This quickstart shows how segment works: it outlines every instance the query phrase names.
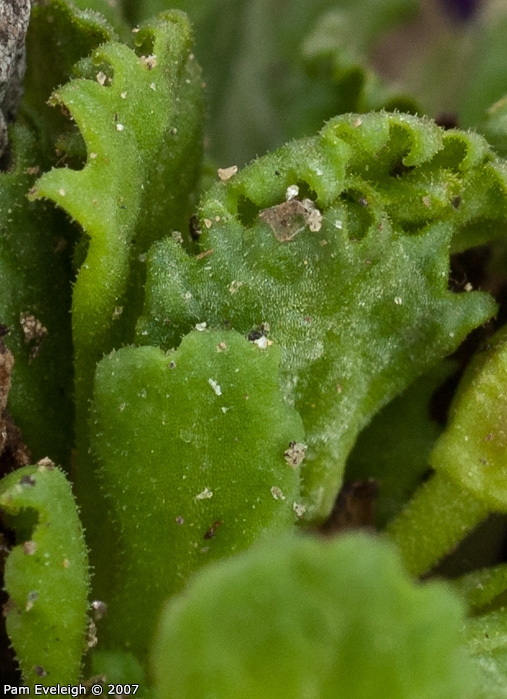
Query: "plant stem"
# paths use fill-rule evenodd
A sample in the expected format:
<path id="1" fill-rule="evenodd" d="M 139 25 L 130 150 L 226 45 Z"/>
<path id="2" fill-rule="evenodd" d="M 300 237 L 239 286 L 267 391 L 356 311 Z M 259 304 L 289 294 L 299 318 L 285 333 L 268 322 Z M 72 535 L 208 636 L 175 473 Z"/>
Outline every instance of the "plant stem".
<path id="1" fill-rule="evenodd" d="M 445 473 L 439 472 L 422 485 L 403 511 L 387 526 L 386 532 L 397 544 L 406 567 L 412 575 L 418 576 L 428 571 L 457 546 L 464 537 L 490 513 L 490 509 L 480 501 L 468 490 L 461 487 Z"/>

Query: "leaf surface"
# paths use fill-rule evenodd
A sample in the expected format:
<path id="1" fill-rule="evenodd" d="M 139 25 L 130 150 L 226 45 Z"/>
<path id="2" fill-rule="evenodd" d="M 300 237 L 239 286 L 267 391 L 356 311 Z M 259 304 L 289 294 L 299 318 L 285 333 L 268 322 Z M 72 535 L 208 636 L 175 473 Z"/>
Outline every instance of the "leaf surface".
<path id="1" fill-rule="evenodd" d="M 443 131 L 429 121 L 406 115 L 381 113 L 364 116 L 349 115 L 331 120 L 316 137 L 293 142 L 256 162 L 210 190 L 200 205 L 201 253 L 192 259 L 175 241 L 167 239 L 154 247 L 150 257 L 145 313 L 138 324 L 138 342 L 174 348 L 193 325 L 204 321 L 213 326 L 231 327 L 246 335 L 253 332 L 267 335 L 281 347 L 282 390 L 287 400 L 296 407 L 304 422 L 310 449 L 303 470 L 303 486 L 309 518 L 325 518 L 341 485 L 345 460 L 360 431 L 381 407 L 458 346 L 469 331 L 495 313 L 495 302 L 483 293 L 453 294 L 447 288 L 450 243 L 478 221 L 506 218 L 505 180 L 485 141 L 475 135 Z M 482 177 L 482 188 L 497 199 L 497 208 L 482 207 L 470 187 Z"/>
<path id="2" fill-rule="evenodd" d="M 5 568 L 5 586 L 9 596 L 6 608 L 8 633 L 15 650 L 25 682 L 31 687 L 35 684 L 53 688 L 56 684 L 77 684 L 80 677 L 82 655 L 85 647 L 87 600 L 89 585 L 87 551 L 78 514 L 69 483 L 62 472 L 51 465 L 41 465 L 27 466 L 10 474 L 0 482 L 0 507 L 9 517 L 21 541 L 9 554 Z"/>
<path id="3" fill-rule="evenodd" d="M 93 416 L 94 446 L 99 461 L 102 484 L 119 531 L 121 552 L 117 590 L 110 604 L 110 634 L 115 644 L 145 656 L 162 603 L 171 594 L 181 589 L 192 571 L 217 558 L 223 558 L 248 547 L 256 540 L 293 527 L 299 510 L 299 468 L 295 445 L 303 445 L 304 434 L 300 416 L 284 402 L 279 389 L 279 350 L 274 346 L 262 350 L 233 331 L 192 331 L 175 351 L 166 354 L 157 347 L 123 348 L 101 361 L 96 373 Z"/>

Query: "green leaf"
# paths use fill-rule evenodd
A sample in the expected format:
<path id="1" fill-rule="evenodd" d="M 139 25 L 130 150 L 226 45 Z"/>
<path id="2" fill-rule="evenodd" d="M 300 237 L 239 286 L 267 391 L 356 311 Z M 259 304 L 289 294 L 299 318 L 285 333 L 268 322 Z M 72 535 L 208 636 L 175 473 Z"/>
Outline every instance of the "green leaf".
<path id="1" fill-rule="evenodd" d="M 49 0 L 48 2 L 33 4 L 32 12 L 26 41 L 27 47 L 27 67 L 25 79 L 25 95 L 21 110 L 21 117 L 33 128 L 37 129 L 44 160 L 40 165 L 46 166 L 55 164 L 55 143 L 62 134 L 75 133 L 75 127 L 60 110 L 51 109 L 47 103 L 54 89 L 75 76 L 74 70 L 75 64 L 103 43 L 116 38 L 115 32 L 102 16 L 87 9 L 81 10 L 66 0 Z"/>
<path id="2" fill-rule="evenodd" d="M 507 590 L 507 564 L 501 564 L 490 568 L 484 568 L 473 571 L 452 581 L 453 588 L 464 597 L 471 612 L 475 614 L 494 608 L 501 606 L 505 598 Z"/>
<path id="3" fill-rule="evenodd" d="M 72 368 L 72 349 L 69 311 L 71 302 L 69 285 L 71 276 L 68 246 L 71 238 L 68 225 L 50 206 L 42 202 L 30 203 L 25 196 L 36 176 L 40 154 L 35 136 L 23 126 L 16 126 L 11 133 L 11 143 L 13 163 L 10 172 L 0 173 L 0 310 L 0 322 L 11 330 L 5 340 L 15 359 L 9 403 L 9 410 L 16 424 L 21 428 L 24 440 L 36 460 L 49 456 L 68 468 L 73 437 Z"/>
<path id="4" fill-rule="evenodd" d="M 416 110 L 414 100 L 399 97 L 395 89 L 384 86 L 371 67 L 368 57 L 381 37 L 411 16 L 417 8 L 415 0 L 385 0 L 381 3 L 370 0 L 312 0 L 290 0 L 187 0 L 126 0 L 126 10 L 133 23 L 146 18 L 170 5 L 188 12 L 196 31 L 196 54 L 203 68 L 208 91 L 210 117 L 207 126 L 210 153 L 221 165 L 244 164 L 257 154 L 262 154 L 293 138 L 315 133 L 326 120 L 338 114 L 354 111 L 366 111 L 383 107 Z"/>
<path id="5" fill-rule="evenodd" d="M 504 426 L 504 417 L 507 413 L 507 395 L 505 389 L 507 385 L 507 327 L 503 327 L 490 341 L 487 349 L 478 353 L 468 368 L 453 403 L 448 426 L 439 439 L 431 455 L 431 464 L 436 470 L 444 472 L 461 487 L 470 491 L 479 499 L 486 502 L 491 511 L 507 512 L 507 486 L 506 479 L 507 433 Z"/>
<path id="6" fill-rule="evenodd" d="M 55 93 L 53 100 L 64 105 L 78 124 L 87 145 L 87 161 L 83 170 L 53 169 L 39 180 L 31 197 L 49 197 L 68 212 L 82 227 L 89 240 L 88 254 L 80 269 L 73 296 L 73 334 L 76 357 L 76 388 L 79 402 L 90 393 L 95 365 L 103 353 L 112 349 L 118 336 L 127 338 L 133 310 L 128 307 L 137 301 L 127 296 L 129 271 L 134 278 L 142 277 L 142 261 L 138 258 L 160 234 L 162 226 L 178 227 L 185 221 L 197 175 L 200 151 L 201 87 L 198 68 L 190 53 L 191 35 L 187 20 L 182 14 L 174 12 L 149 24 L 137 33 L 136 41 L 142 55 L 138 56 L 126 46 L 116 43 L 105 44 L 93 54 L 97 64 L 105 63 L 114 73 L 111 79 L 99 71 L 97 80 L 79 79 L 70 82 Z M 116 320 L 123 315 L 127 317 L 127 321 Z M 119 335 L 116 326 L 121 326 L 123 333 Z"/>
<path id="7" fill-rule="evenodd" d="M 476 699 L 505 699 L 507 695 L 507 654 L 506 650 L 507 636 L 507 616 L 504 609 L 467 620 L 465 627 L 466 639 L 472 658 L 481 674 L 480 678 L 479 689 L 476 695 Z"/>
<path id="8" fill-rule="evenodd" d="M 341 485 L 345 460 L 362 428 L 381 407 L 458 346 L 467 333 L 495 313 L 493 300 L 483 293 L 452 294 L 447 288 L 450 241 L 477 221 L 506 218 L 505 181 L 485 141 L 476 135 L 443 131 L 428 120 L 400 114 L 373 113 L 365 116 L 349 115 L 330 121 L 316 137 L 290 143 L 213 187 L 203 199 L 200 209 L 200 254 L 190 258 L 175 241 L 167 239 L 155 246 L 150 255 L 145 314 L 138 324 L 138 342 L 174 348 L 196 322 L 233 328 L 245 334 L 255 331 L 266 334 L 281 347 L 282 388 L 287 400 L 294 404 L 304 421 L 310 451 L 302 471 L 305 502 L 310 520 L 327 516 Z M 471 194 L 472 183 L 487 198 L 493 192 L 499 203 L 494 210 L 480 204 L 479 193 Z M 299 193 L 288 202 L 286 193 Z"/>
<path id="9" fill-rule="evenodd" d="M 153 241 L 169 230 L 187 227 L 199 176 L 202 118 L 202 87 L 199 69 L 191 52 L 192 36 L 187 18 L 180 12 L 169 12 L 139 29 L 135 36 L 139 55 L 121 43 L 106 43 L 93 53 L 94 77 L 72 80 L 54 93 L 53 102 L 63 104 L 77 124 L 86 144 L 86 164 L 82 170 L 54 169 L 42 176 L 31 194 L 32 198 L 49 198 L 63 208 L 82 228 L 85 236 L 78 252 L 84 258 L 73 288 L 72 316 L 75 374 L 76 434 L 79 464 L 76 474 L 76 485 L 93 556 L 105 550 L 106 538 L 101 527 L 109 528 L 97 513 L 103 513 L 88 453 L 89 442 L 87 422 L 96 363 L 105 353 L 132 339 L 135 322 L 142 306 L 146 251 Z M 81 69 L 90 75 L 92 63 L 81 62 Z M 100 574 L 93 581 L 100 592 Z M 92 562 L 105 572 L 98 559 Z M 103 554 L 106 560 L 113 554 Z"/>
<path id="10" fill-rule="evenodd" d="M 490 2 L 484 7 L 476 32 L 476 37 L 470 57 L 469 69 L 459 104 L 459 113 L 461 121 L 467 127 L 474 126 L 481 118 L 485 109 L 490 105 L 505 96 L 507 92 L 507 59 L 505 53 L 505 33 L 507 29 L 507 11 L 504 3 Z"/>
<path id="11" fill-rule="evenodd" d="M 348 534 L 328 543 L 308 538 L 281 539 L 205 570 L 195 577 L 182 595 L 170 600 L 164 611 L 152 656 L 157 699 L 192 699 L 199 697 L 286 699 L 314 697 L 321 699 L 463 699 L 474 696 L 474 669 L 466 656 L 461 636 L 462 610 L 457 598 L 439 582 L 416 587 L 402 570 L 394 551 L 384 542 L 361 534 Z"/>
<path id="12" fill-rule="evenodd" d="M 420 488 L 405 509 L 387 528 L 399 545 L 406 565 L 413 574 L 423 573 L 457 545 L 471 529 L 492 512 L 507 513 L 506 463 L 507 451 L 507 433 L 504 425 L 507 406 L 507 326 L 503 326 L 491 339 L 487 348 L 476 355 L 465 372 L 451 407 L 448 425 L 437 441 L 430 457 L 430 464 L 435 472 L 432 478 Z"/>
<path id="13" fill-rule="evenodd" d="M 302 423 L 295 410 L 284 403 L 279 390 L 279 349 L 273 346 L 262 350 L 233 331 L 191 332 L 176 351 L 165 353 L 157 347 L 123 348 L 100 361 L 96 375 L 93 412 L 94 446 L 100 463 L 102 485 L 119 529 L 121 552 L 117 590 L 109 606 L 110 637 L 117 646 L 126 648 L 142 656 L 146 653 L 163 600 L 183 586 L 191 572 L 211 561 L 244 549 L 259 538 L 293 526 L 299 511 L 299 462 L 304 453 Z"/>
<path id="14" fill-rule="evenodd" d="M 493 104 L 488 110 L 479 124 L 479 131 L 484 134 L 488 141 L 494 148 L 498 154 L 504 157 L 507 156 L 507 96 Z"/>
<path id="15" fill-rule="evenodd" d="M 7 630 L 16 653 L 24 680 L 30 688 L 35 684 L 53 688 L 56 684 L 76 684 L 80 678 L 81 660 L 85 647 L 87 600 L 89 585 L 87 551 L 70 485 L 63 474 L 50 463 L 41 462 L 38 466 L 27 466 L 14 472 L 0 481 L 0 506 L 9 518 L 22 540 L 10 553 L 5 564 L 5 584 L 9 597 L 6 608 Z"/>

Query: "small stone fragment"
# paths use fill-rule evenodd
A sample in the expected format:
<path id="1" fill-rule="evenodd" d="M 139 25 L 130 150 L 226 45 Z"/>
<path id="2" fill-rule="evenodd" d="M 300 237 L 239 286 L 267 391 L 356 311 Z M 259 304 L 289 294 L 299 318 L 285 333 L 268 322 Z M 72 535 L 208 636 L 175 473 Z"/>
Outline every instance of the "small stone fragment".
<path id="1" fill-rule="evenodd" d="M 213 492 L 206 487 L 206 488 L 194 497 L 198 500 L 202 500 L 209 499 L 213 496 Z"/>
<path id="2" fill-rule="evenodd" d="M 309 198 L 302 201 L 292 198 L 287 201 L 275 206 L 260 211 L 258 216 L 270 226 L 276 238 L 281 242 L 286 242 L 292 240 L 307 227 L 313 232 L 319 231 L 322 224 L 322 215 L 313 202 Z"/>
<path id="3" fill-rule="evenodd" d="M 227 168 L 218 168 L 217 173 L 221 181 L 225 181 L 229 180 L 232 176 L 238 172 L 238 166 L 234 165 Z"/>
<path id="4" fill-rule="evenodd" d="M 299 442 L 291 442 L 288 449 L 284 453 L 284 457 L 286 461 L 291 467 L 296 468 L 301 464 L 305 457 L 307 449 L 307 445 Z"/>
<path id="5" fill-rule="evenodd" d="M 25 342 L 27 344 L 32 343 L 30 351 L 30 362 L 38 356 L 42 342 L 47 334 L 48 330 L 42 324 L 33 314 L 27 313 L 20 313 L 20 322 L 23 331 Z"/>
<path id="6" fill-rule="evenodd" d="M 37 542 L 33 541 L 29 540 L 31 541 L 25 541 L 22 546 L 23 551 L 25 555 L 32 555 L 36 552 L 37 546 Z"/>

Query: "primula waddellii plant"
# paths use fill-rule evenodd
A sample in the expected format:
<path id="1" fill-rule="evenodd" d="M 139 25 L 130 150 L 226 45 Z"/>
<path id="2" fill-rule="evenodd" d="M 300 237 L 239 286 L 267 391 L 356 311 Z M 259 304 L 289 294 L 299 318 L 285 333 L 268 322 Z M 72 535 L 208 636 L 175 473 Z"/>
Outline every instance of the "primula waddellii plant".
<path id="1" fill-rule="evenodd" d="M 6 633 L 16 661 L 2 666 L 6 696 L 21 688 L 87 687 L 90 691 L 157 699 L 499 699 L 507 696 L 507 567 L 505 555 L 507 500 L 507 211 L 507 10 L 503 2 L 470 3 L 360 0 L 179 0 L 4 0 L 0 5 L 0 490 Z"/>

